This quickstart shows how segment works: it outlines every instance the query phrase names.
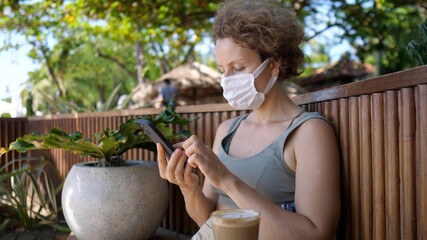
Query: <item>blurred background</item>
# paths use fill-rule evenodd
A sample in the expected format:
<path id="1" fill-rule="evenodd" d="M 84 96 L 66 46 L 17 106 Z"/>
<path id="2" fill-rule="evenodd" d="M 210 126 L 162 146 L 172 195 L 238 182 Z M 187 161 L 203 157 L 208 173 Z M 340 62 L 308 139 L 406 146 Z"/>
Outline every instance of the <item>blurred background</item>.
<path id="1" fill-rule="evenodd" d="M 13 117 L 81 112 L 90 112 L 157 107 L 161 106 L 159 90 L 168 78 L 177 90 L 177 105 L 187 105 L 225 102 L 220 85 L 220 74 L 216 68 L 213 44 L 210 35 L 210 30 L 219 1 L 185 0 L 164 1 L 160 0 L 121 1 L 107 0 L 20 0 L 0 0 L 0 113 L 2 117 Z M 427 1 L 421 0 L 280 0 L 282 4 L 294 9 L 305 28 L 306 38 L 302 46 L 306 55 L 305 66 L 301 75 L 284 83 L 291 96 L 407 69 L 427 63 Z"/>

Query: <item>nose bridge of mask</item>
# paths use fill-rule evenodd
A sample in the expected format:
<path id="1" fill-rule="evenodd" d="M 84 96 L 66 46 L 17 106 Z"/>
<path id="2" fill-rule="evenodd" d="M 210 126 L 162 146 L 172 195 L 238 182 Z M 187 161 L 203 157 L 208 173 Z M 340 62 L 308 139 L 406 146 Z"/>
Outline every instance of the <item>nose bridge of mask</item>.
<path id="1" fill-rule="evenodd" d="M 253 73 L 254 79 L 255 79 L 263 72 L 270 60 L 269 58 L 265 60 L 263 61 L 265 62 L 263 62 L 255 69 Z"/>

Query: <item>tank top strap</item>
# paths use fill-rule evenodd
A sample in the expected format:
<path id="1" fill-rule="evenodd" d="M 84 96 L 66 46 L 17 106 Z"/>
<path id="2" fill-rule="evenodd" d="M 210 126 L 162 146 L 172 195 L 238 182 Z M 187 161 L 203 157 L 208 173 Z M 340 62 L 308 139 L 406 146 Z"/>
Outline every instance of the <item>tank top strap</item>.
<path id="1" fill-rule="evenodd" d="M 288 129 L 291 125 L 292 127 L 293 122 L 299 117 L 305 113 L 305 111 L 303 110 L 300 112 L 292 118 L 290 124 L 289 122 Z"/>
<path id="2" fill-rule="evenodd" d="M 317 112 L 303 112 L 298 116 L 299 118 L 294 118 L 288 127 L 285 131 L 282 136 L 281 143 L 279 144 L 281 147 L 283 153 L 283 150 L 284 144 L 287 138 L 291 133 L 305 122 L 308 120 L 316 118 L 321 119 L 325 121 L 333 127 L 333 124 L 328 120 L 320 114 Z M 295 122 L 294 124 L 294 120 L 296 120 Z"/>
<path id="3" fill-rule="evenodd" d="M 244 114 L 244 115 L 239 116 L 234 119 L 229 128 L 227 134 L 232 133 L 230 132 L 235 132 L 235 130 L 239 127 L 240 123 L 248 117 L 248 114 Z"/>
<path id="4" fill-rule="evenodd" d="M 242 115 L 235 118 L 231 124 L 226 135 L 223 139 L 221 143 L 222 146 L 225 152 L 228 153 L 232 138 L 236 132 L 236 130 L 239 126 L 242 121 L 247 118 L 248 114 L 244 114 L 246 115 Z"/>

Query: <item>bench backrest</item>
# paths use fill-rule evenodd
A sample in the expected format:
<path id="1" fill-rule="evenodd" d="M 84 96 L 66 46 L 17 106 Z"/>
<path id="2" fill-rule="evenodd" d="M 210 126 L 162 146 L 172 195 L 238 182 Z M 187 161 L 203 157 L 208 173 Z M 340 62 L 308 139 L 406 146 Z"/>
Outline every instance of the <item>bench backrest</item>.
<path id="1" fill-rule="evenodd" d="M 341 222 L 338 234 L 339 239 L 427 239 L 427 233 L 427 66 L 355 83 L 340 86 L 315 93 L 298 96 L 294 100 L 310 111 L 318 111 L 331 120 L 335 125 L 340 144 L 341 162 L 342 201 L 343 205 Z"/>

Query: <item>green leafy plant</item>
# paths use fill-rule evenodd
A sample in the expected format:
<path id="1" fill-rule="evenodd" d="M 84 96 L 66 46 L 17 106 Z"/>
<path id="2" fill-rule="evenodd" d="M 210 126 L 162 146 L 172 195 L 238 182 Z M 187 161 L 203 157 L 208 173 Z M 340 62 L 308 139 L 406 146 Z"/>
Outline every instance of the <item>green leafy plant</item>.
<path id="1" fill-rule="evenodd" d="M 84 139 L 81 132 L 76 132 L 69 134 L 59 129 L 53 128 L 48 134 L 32 133 L 20 137 L 10 144 L 9 149 L 3 148 L 0 149 L 0 156 L 6 152 L 14 150 L 20 152 L 24 152 L 35 149 L 56 149 L 54 148 L 64 149 L 83 156 L 91 156 L 100 160 L 98 166 L 123 166 L 125 161 L 121 155 L 128 150 L 134 148 L 140 148 L 155 151 L 156 146 L 136 122 L 137 119 L 131 119 L 119 125 L 119 129 L 113 131 L 107 128 L 103 132 L 94 134 L 97 144 L 90 139 Z M 162 133 L 168 139 L 175 139 L 189 136 L 191 132 L 187 130 L 182 130 L 178 132 L 174 132 L 168 125 L 173 124 L 184 126 L 193 120 L 186 119 L 177 114 L 170 105 L 157 116 L 149 116 L 145 118 L 151 121 Z"/>
<path id="2" fill-rule="evenodd" d="M 0 117 L 3 118 L 11 118 L 11 114 L 9 113 L 2 113 Z"/>
<path id="3" fill-rule="evenodd" d="M 419 25 L 419 32 L 421 37 L 421 41 L 419 42 L 413 40 L 408 43 L 406 47 L 407 50 L 411 56 L 417 63 L 420 66 L 426 64 L 427 64 L 427 20 L 426 20 Z"/>
<path id="4" fill-rule="evenodd" d="M 14 230 L 23 228 L 28 231 L 33 231 L 39 229 L 48 228 L 62 232 L 70 232 L 69 228 L 65 224 L 61 224 L 58 218 L 58 214 L 61 210 L 57 203 L 56 199 L 62 188 L 62 183 L 55 188 L 51 180 L 48 176 L 45 170 L 49 162 L 45 160 L 29 159 L 20 159 L 9 162 L 7 165 L 0 167 L 0 231 L 0 235 L 4 235 L 7 232 L 17 232 Z M 23 162 L 22 167 L 11 172 L 6 171 L 7 167 L 18 162 Z"/>

